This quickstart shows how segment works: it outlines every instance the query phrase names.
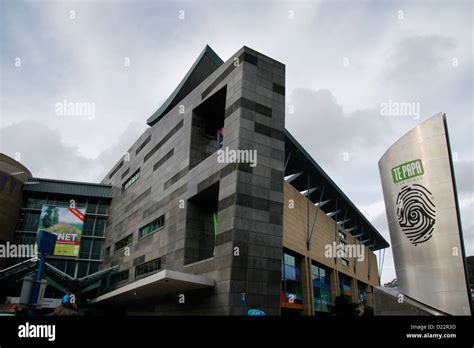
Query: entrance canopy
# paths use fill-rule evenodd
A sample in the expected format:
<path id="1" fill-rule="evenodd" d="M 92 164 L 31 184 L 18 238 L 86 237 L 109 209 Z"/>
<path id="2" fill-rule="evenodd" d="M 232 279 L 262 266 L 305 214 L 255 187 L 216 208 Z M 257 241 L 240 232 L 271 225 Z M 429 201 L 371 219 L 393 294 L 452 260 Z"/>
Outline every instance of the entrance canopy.
<path id="1" fill-rule="evenodd" d="M 119 303 L 135 301 L 139 298 L 142 299 L 155 297 L 172 293 L 177 293 L 191 290 L 207 288 L 214 286 L 214 280 L 201 276 L 170 270 L 164 270 L 107 293 L 96 298 L 90 301 L 89 304 L 102 303 Z"/>

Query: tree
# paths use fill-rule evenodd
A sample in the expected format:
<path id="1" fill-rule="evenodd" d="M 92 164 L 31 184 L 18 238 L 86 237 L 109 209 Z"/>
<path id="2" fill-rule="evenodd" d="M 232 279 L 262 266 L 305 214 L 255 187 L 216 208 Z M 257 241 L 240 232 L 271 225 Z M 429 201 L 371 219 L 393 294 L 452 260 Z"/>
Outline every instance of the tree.
<path id="1" fill-rule="evenodd" d="M 58 223 L 59 221 L 59 217 L 58 210 L 57 208 L 53 208 L 52 216 L 51 221 L 52 219 L 52 225 L 54 225 Z"/>
<path id="2" fill-rule="evenodd" d="M 45 229 L 49 228 L 52 224 L 52 214 L 51 207 L 47 207 L 45 214 L 43 217 L 42 222 L 42 227 Z"/>

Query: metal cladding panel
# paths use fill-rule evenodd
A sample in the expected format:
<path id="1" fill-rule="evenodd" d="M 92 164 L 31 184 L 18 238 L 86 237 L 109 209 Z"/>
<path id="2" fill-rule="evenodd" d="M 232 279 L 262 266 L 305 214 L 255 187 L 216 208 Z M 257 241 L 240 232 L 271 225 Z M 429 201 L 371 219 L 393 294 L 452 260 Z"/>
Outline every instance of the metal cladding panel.
<path id="1" fill-rule="evenodd" d="M 452 315 L 471 315 L 464 261 L 464 250 L 458 212 L 454 181 L 444 114 L 440 113 L 417 126 L 392 145 L 379 161 L 379 166 L 397 278 L 400 292 L 427 305 Z"/>
<path id="2" fill-rule="evenodd" d="M 23 186 L 23 191 L 28 192 L 39 192 L 60 194 L 78 196 L 92 197 L 110 199 L 112 198 L 111 185 L 105 185 L 68 181 L 33 178 Z"/>

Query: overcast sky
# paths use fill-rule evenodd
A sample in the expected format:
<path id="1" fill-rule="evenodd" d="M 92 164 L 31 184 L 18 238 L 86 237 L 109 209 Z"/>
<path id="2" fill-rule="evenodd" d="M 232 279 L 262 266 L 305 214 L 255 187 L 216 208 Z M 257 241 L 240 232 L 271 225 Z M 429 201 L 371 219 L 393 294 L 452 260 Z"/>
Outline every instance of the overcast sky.
<path id="1" fill-rule="evenodd" d="M 297 2 L 255 1 L 193 1 L 177 2 L 155 1 L 33 1 L 26 2 L 1 0 L 0 17 L 1 100 L 0 115 L 0 151 L 18 159 L 38 177 L 98 182 L 147 127 L 146 120 L 172 92 L 207 43 L 224 61 L 244 45 L 248 46 L 286 64 L 286 127 L 389 241 L 389 237 L 377 162 L 388 147 L 407 131 L 423 120 L 441 111 L 446 112 L 454 157 L 467 255 L 474 255 L 473 182 L 473 26 L 472 1 L 301 1 Z M 394 102 L 413 102 L 420 107 L 420 116 L 381 116 L 381 103 Z M 55 104 L 65 102 L 85 102 L 95 106 L 94 116 L 59 116 Z M 395 276 L 391 251 L 387 249 L 381 282 L 391 281 Z"/>

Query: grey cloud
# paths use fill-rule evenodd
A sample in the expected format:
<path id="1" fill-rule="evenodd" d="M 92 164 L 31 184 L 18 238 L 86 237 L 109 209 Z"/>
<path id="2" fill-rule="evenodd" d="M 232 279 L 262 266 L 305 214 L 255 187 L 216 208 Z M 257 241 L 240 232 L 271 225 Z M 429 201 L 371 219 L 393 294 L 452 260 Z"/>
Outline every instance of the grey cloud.
<path id="1" fill-rule="evenodd" d="M 321 165 L 332 166 L 342 165 L 344 161 L 344 153 L 348 153 L 349 157 L 355 156 L 364 162 L 369 159 L 375 164 L 378 160 L 373 153 L 381 153 L 386 146 L 387 133 L 393 132 L 392 121 L 387 118 L 380 116 L 379 110 L 375 109 L 360 110 L 350 114 L 345 114 L 342 108 L 329 90 L 320 90 L 316 91 L 304 88 L 297 88 L 292 92 L 288 101 L 288 105 L 294 108 L 294 114 L 287 114 L 287 127 L 315 158 Z M 372 158 L 366 158 L 368 153 Z"/>
<path id="2" fill-rule="evenodd" d="M 400 92 L 421 91 L 425 89 L 430 90 L 434 88 L 437 84 L 442 83 L 439 79 L 443 76 L 442 72 L 451 62 L 452 56 L 448 55 L 455 49 L 457 44 L 455 40 L 451 37 L 434 34 L 432 35 L 419 35 L 406 37 L 401 40 L 394 46 L 393 50 L 389 55 L 386 62 L 387 69 L 383 72 L 381 82 L 383 84 L 382 88 L 390 90 L 393 88 Z"/>
<path id="3" fill-rule="evenodd" d="M 474 180 L 473 161 L 454 161 L 454 167 L 458 192 L 461 194 L 468 193 L 472 194 L 474 191 Z"/>
<path id="4" fill-rule="evenodd" d="M 62 136 L 60 131 L 54 130 L 43 124 L 38 122 L 29 122 L 23 121 L 0 129 L 1 152 L 15 158 L 19 153 L 20 162 L 26 166 L 32 173 L 35 177 L 46 177 L 62 179 L 72 179 L 85 181 L 92 178 L 89 175 L 94 169 L 93 161 L 83 157 L 79 154 L 78 147 L 67 145 L 62 142 Z"/>
<path id="5" fill-rule="evenodd" d="M 32 172 L 33 176 L 69 180 L 98 182 L 114 164 L 128 149 L 143 131 L 143 126 L 137 122 L 131 122 L 125 130 L 112 144 L 109 148 L 103 150 L 97 158 L 93 159 L 84 157 L 80 154 L 78 146 L 65 145 L 61 132 L 52 129 L 42 123 L 23 121 L 15 124 L 0 128 L 0 151 L 14 158 L 19 154 L 19 160 Z"/>
<path id="6" fill-rule="evenodd" d="M 131 146 L 138 138 L 143 132 L 144 128 L 143 124 L 136 121 L 132 121 L 121 135 L 116 139 L 115 144 L 101 152 L 96 161 L 101 165 L 101 170 L 95 180 L 101 181 L 103 177 L 120 159 L 127 152 Z"/>

